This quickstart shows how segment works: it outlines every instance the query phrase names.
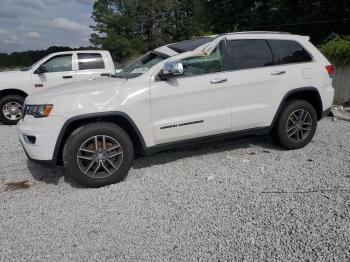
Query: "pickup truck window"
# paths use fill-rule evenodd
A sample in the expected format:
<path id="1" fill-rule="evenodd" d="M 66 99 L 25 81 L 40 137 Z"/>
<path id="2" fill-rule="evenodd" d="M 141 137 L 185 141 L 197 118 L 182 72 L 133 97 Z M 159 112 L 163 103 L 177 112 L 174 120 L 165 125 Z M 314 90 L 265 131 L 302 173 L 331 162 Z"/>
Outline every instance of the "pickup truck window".
<path id="1" fill-rule="evenodd" d="M 59 72 L 72 71 L 72 56 L 71 54 L 69 55 L 62 55 L 56 56 L 52 58 L 43 64 L 43 68 L 44 68 L 46 73 Z"/>
<path id="2" fill-rule="evenodd" d="M 150 52 L 132 63 L 119 73 L 115 76 L 121 78 L 134 78 L 139 76 L 146 72 L 149 69 L 160 62 L 168 58 L 169 57 L 165 55 L 160 53 L 154 52 Z"/>
<path id="3" fill-rule="evenodd" d="M 97 53 L 79 53 L 78 56 L 79 70 L 84 70 L 99 69 L 103 69 L 105 68 L 105 64 L 101 54 Z"/>

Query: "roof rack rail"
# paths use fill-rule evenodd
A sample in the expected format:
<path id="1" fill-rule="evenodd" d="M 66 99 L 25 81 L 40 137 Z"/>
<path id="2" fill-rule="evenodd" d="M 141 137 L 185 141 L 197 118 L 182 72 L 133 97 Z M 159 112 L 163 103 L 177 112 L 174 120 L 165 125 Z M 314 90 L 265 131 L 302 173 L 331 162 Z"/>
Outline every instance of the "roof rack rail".
<path id="1" fill-rule="evenodd" d="M 226 33 L 223 35 L 239 34 L 284 34 L 291 35 L 291 33 L 287 32 L 270 31 L 241 31 L 239 32 Z"/>

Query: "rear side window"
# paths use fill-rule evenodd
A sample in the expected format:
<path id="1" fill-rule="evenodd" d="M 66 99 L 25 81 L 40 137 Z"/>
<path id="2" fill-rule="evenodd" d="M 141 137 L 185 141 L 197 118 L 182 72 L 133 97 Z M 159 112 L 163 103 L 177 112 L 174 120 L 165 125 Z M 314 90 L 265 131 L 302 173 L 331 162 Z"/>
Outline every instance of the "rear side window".
<path id="1" fill-rule="evenodd" d="M 257 40 L 251 39 L 253 40 L 232 40 L 227 42 L 227 46 L 230 59 L 226 60 L 227 66 L 226 66 L 228 70 L 234 70 L 256 68 L 263 67 L 272 65 L 272 54 L 270 48 L 265 40 Z"/>
<path id="2" fill-rule="evenodd" d="M 311 56 L 309 54 L 299 43 L 295 41 L 285 40 L 268 40 L 268 42 L 272 50 L 274 59 L 274 64 L 278 65 L 285 64 L 287 64 L 309 62 L 313 60 Z"/>
<path id="3" fill-rule="evenodd" d="M 101 69 L 104 69 L 105 67 L 104 61 L 101 54 L 95 53 L 79 53 L 78 56 L 79 70 Z"/>

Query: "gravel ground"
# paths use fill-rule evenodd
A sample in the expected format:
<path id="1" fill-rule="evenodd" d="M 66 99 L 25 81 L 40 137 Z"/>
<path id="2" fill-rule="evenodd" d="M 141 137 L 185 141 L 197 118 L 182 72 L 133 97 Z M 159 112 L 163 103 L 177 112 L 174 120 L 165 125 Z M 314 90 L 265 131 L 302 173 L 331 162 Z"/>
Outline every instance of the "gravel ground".
<path id="1" fill-rule="evenodd" d="M 287 152 L 274 147 L 266 137 L 253 137 L 231 140 L 160 153 L 150 157 L 137 159 L 125 182 L 100 189 L 83 189 L 63 177 L 63 169 L 46 169 L 28 161 L 18 142 L 14 127 L 0 126 L 0 261 L 30 260 L 53 261 L 83 260 L 96 261 L 106 260 L 119 261 L 209 261 L 244 260 L 295 261 L 299 260 L 322 261 L 350 261 L 350 122 L 325 120 L 320 122 L 318 132 L 313 142 L 306 148 L 297 151 Z M 27 189 L 6 191 L 5 183 L 17 180 L 28 180 L 31 186 Z"/>

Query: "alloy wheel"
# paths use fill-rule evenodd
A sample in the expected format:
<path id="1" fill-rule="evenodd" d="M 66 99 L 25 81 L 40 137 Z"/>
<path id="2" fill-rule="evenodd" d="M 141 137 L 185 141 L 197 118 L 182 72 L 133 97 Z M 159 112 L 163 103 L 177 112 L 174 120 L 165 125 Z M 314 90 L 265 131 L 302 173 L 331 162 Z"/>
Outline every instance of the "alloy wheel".
<path id="1" fill-rule="evenodd" d="M 122 163 L 123 159 L 123 151 L 120 143 L 112 137 L 104 135 L 97 135 L 86 140 L 80 147 L 78 151 L 77 158 L 78 165 L 82 173 L 92 178 L 105 178 L 110 176 L 118 170 Z"/>
<path id="2" fill-rule="evenodd" d="M 289 116 L 286 126 L 286 131 L 289 139 L 294 142 L 301 142 L 305 140 L 310 134 L 312 129 L 313 121 L 311 115 L 307 110 L 303 109 L 299 109 L 295 111 Z"/>

